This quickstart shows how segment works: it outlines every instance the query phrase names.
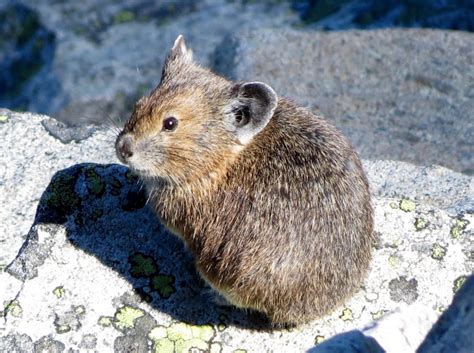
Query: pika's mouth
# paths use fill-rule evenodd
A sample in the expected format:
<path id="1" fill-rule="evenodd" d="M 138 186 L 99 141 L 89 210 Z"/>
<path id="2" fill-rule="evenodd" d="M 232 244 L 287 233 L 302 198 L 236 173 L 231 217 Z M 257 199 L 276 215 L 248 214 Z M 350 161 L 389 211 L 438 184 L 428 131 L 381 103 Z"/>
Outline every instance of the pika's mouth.
<path id="1" fill-rule="evenodd" d="M 131 134 L 125 133 L 120 133 L 116 140 L 115 145 L 116 154 L 119 160 L 123 163 L 129 165 L 130 161 L 134 154 L 134 140 Z"/>
<path id="2" fill-rule="evenodd" d="M 149 146 L 149 141 L 138 141 L 129 133 L 122 133 L 119 134 L 115 143 L 115 148 L 117 157 L 122 163 L 126 165 L 136 174 L 143 178 L 155 178 L 157 174 L 153 172 L 153 167 L 154 163 L 151 163 L 145 159 L 149 153 L 146 152 Z"/>

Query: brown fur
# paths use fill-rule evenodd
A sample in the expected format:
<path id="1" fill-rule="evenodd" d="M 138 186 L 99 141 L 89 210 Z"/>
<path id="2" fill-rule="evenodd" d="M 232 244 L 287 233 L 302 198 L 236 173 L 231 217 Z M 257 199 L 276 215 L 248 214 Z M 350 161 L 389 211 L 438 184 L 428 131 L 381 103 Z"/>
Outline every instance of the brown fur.
<path id="1" fill-rule="evenodd" d="M 303 323 L 330 313 L 360 287 L 368 268 L 374 241 L 372 211 L 367 181 L 357 154 L 339 131 L 325 120 L 283 98 L 279 98 L 277 106 L 268 124 L 246 144 L 241 143 L 223 122 L 233 97 L 234 84 L 193 63 L 190 58 L 172 52 L 164 68 L 162 82 L 150 96 L 141 100 L 120 136 L 132 136 L 134 157 L 126 162 L 143 177 L 147 185 L 151 203 L 162 221 L 185 242 L 194 256 L 197 269 L 205 280 L 235 306 L 263 311 L 274 323 Z M 180 122 L 175 132 L 161 132 L 162 120 L 173 115 Z"/>

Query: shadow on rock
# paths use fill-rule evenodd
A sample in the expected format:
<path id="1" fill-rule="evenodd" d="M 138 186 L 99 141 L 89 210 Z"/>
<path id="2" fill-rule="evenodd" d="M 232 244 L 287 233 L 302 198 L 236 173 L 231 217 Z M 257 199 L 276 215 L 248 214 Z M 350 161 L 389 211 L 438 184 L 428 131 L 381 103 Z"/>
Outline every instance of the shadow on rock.
<path id="1" fill-rule="evenodd" d="M 94 256 L 132 284 L 141 301 L 150 303 L 155 309 L 168 314 L 177 320 L 193 324 L 205 324 L 222 325 L 231 324 L 253 329 L 266 329 L 269 325 L 260 314 L 248 314 L 240 310 L 215 305 L 206 285 L 196 273 L 191 255 L 180 240 L 168 232 L 146 205 L 147 199 L 143 185 L 126 167 L 118 165 L 80 164 L 56 173 L 40 200 L 35 219 L 35 224 L 64 224 L 67 230 L 67 239 L 77 247 Z M 127 293 L 118 293 L 119 300 L 130 297 Z M 102 280 L 91 276 L 90 281 Z"/>

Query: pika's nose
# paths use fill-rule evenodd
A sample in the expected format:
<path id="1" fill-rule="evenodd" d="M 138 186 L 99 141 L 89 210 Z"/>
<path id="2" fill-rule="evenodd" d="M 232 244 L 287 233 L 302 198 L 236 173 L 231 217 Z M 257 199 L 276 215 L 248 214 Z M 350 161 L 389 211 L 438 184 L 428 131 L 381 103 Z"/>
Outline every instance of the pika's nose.
<path id="1" fill-rule="evenodd" d="M 117 138 L 116 145 L 116 152 L 118 157 L 123 163 L 127 163 L 128 159 L 133 156 L 133 151 L 132 147 L 133 143 L 133 139 L 131 135 L 127 134 L 123 134 L 125 135 L 121 135 Z"/>

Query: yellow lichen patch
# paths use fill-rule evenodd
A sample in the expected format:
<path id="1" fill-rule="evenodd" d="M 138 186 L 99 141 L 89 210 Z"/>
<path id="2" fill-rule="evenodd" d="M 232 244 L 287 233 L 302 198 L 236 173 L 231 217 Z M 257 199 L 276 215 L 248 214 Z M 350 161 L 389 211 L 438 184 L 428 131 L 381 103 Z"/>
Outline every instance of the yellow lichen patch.
<path id="1" fill-rule="evenodd" d="M 4 123 L 4 122 L 8 121 L 8 116 L 4 115 L 0 115 L 0 123 Z"/>
<path id="2" fill-rule="evenodd" d="M 323 342 L 325 340 L 325 336 L 321 335 L 317 335 L 315 338 L 315 344 L 319 344 Z"/>
<path id="3" fill-rule="evenodd" d="M 446 254 L 447 250 L 446 248 L 437 243 L 435 243 L 432 248 L 431 255 L 432 258 L 436 260 L 442 260 Z"/>
<path id="4" fill-rule="evenodd" d="M 155 341 L 166 337 L 167 335 L 167 331 L 166 327 L 162 326 L 158 326 L 154 328 L 153 328 L 148 335 L 149 339 L 153 341 Z"/>
<path id="5" fill-rule="evenodd" d="M 192 338 L 188 340 L 186 340 L 180 339 L 176 341 L 175 342 L 175 352 L 178 353 L 185 353 L 190 352 L 192 348 L 198 349 L 201 350 L 208 350 L 209 348 L 209 343 L 198 338 Z"/>
<path id="6" fill-rule="evenodd" d="M 393 209 L 397 209 L 399 208 L 398 203 L 392 201 L 392 202 L 389 203 L 389 206 Z"/>
<path id="7" fill-rule="evenodd" d="M 158 326 L 151 330 L 149 334 L 149 337 L 153 342 L 154 351 L 162 353 L 171 352 L 187 352 L 192 348 L 203 350 L 211 350 L 210 341 L 215 337 L 215 331 L 212 325 L 192 325 L 180 322 L 172 325 L 168 327 Z"/>
<path id="8" fill-rule="evenodd" d="M 58 334 L 66 333 L 70 331 L 71 331 L 71 327 L 69 325 L 63 324 L 65 325 L 60 325 L 56 327 L 56 330 Z"/>
<path id="9" fill-rule="evenodd" d="M 210 347 L 210 353 L 221 353 L 222 351 L 222 345 L 220 343 L 216 342 L 214 343 L 212 343 Z"/>
<path id="10" fill-rule="evenodd" d="M 391 267 L 397 267 L 398 264 L 398 260 L 396 256 L 392 255 L 390 255 L 388 259 L 388 261 Z"/>
<path id="11" fill-rule="evenodd" d="M 18 300 L 11 300 L 13 301 L 8 301 L 4 302 L 4 311 L 7 316 L 9 314 L 15 317 L 21 317 L 23 310 Z"/>
<path id="12" fill-rule="evenodd" d="M 464 230 L 466 229 L 468 222 L 467 220 L 461 219 L 456 219 L 454 224 L 451 228 L 450 233 L 452 238 L 455 239 L 459 238 Z"/>
<path id="13" fill-rule="evenodd" d="M 129 306 L 123 306 L 117 310 L 115 314 L 113 323 L 114 327 L 120 330 L 128 329 L 134 327 L 134 321 L 138 318 L 144 316 L 144 311 L 140 309 Z"/>
<path id="14" fill-rule="evenodd" d="M 344 321 L 352 321 L 353 319 L 353 313 L 351 309 L 349 308 L 344 308 L 341 315 L 339 317 Z"/>
<path id="15" fill-rule="evenodd" d="M 377 320 L 383 317 L 387 311 L 385 310 L 378 310 L 380 311 L 372 312 L 371 315 L 373 320 Z"/>
<path id="16" fill-rule="evenodd" d="M 467 278 L 466 276 L 460 276 L 454 281 L 453 292 L 457 292 L 463 285 L 465 282 Z"/>
<path id="17" fill-rule="evenodd" d="M 86 311 L 85 307 L 83 305 L 79 305 L 75 307 L 74 308 L 74 312 L 79 315 L 81 315 L 85 313 Z"/>
<path id="18" fill-rule="evenodd" d="M 171 325 L 167 330 L 167 334 L 168 338 L 174 341 L 178 340 L 179 339 L 183 339 L 185 340 L 193 338 L 193 333 L 191 325 L 184 323 L 176 323 L 178 324 Z"/>
<path id="19" fill-rule="evenodd" d="M 403 240 L 401 239 L 396 239 L 396 241 L 395 239 L 391 245 L 392 248 L 397 248 L 401 245 L 403 244 Z"/>
<path id="20" fill-rule="evenodd" d="M 214 328 L 210 325 L 198 325 L 200 326 L 193 325 L 192 328 L 193 337 L 196 337 L 201 339 L 207 341 L 211 340 L 214 337 L 215 333 Z"/>
<path id="21" fill-rule="evenodd" d="M 106 316 L 102 316 L 98 318 L 98 323 L 100 326 L 107 327 L 111 326 L 113 318 Z"/>
<path id="22" fill-rule="evenodd" d="M 247 350 L 243 349 L 237 349 L 232 352 L 234 353 L 247 353 Z"/>
<path id="23" fill-rule="evenodd" d="M 420 231 L 426 228 L 428 224 L 428 221 L 423 218 L 419 217 L 420 218 L 416 218 L 414 224 L 416 230 L 419 231 Z"/>
<path id="24" fill-rule="evenodd" d="M 64 287 L 63 286 L 59 286 L 57 287 L 53 290 L 53 294 L 59 299 L 63 297 L 65 293 Z"/>
<path id="25" fill-rule="evenodd" d="M 402 199 L 399 204 L 399 208 L 405 212 L 411 212 L 415 210 L 416 209 L 416 205 L 413 201 L 406 199 Z"/>
<path id="26" fill-rule="evenodd" d="M 174 342 L 167 338 L 161 338 L 163 339 L 155 340 L 153 346 L 154 352 L 159 353 L 176 353 L 175 346 Z"/>

